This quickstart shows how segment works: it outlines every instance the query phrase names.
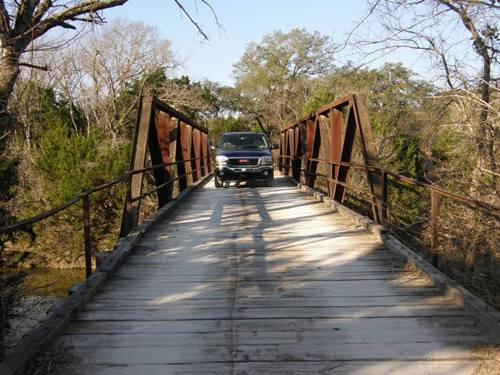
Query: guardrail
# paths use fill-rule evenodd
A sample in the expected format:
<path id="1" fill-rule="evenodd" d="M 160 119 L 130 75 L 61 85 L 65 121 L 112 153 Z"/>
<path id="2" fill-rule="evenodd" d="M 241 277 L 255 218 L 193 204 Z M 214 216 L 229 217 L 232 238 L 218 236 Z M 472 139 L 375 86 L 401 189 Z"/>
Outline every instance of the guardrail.
<path id="1" fill-rule="evenodd" d="M 354 163 L 340 162 L 336 162 L 320 159 L 304 159 L 304 165 L 308 162 L 316 162 L 330 166 L 351 168 L 364 171 L 366 173 L 370 171 L 377 173 L 381 178 L 383 182 L 383 195 L 381 199 L 369 191 L 360 189 L 334 178 L 330 175 L 308 171 L 305 169 L 300 169 L 301 177 L 298 181 L 305 181 L 307 176 L 312 176 L 322 178 L 332 184 L 338 184 L 342 186 L 346 189 L 367 197 L 371 200 L 375 200 L 382 209 L 381 219 L 377 222 L 390 228 L 394 228 L 404 231 L 407 229 L 397 225 L 395 221 L 391 219 L 392 208 L 388 198 L 388 192 L 391 184 L 419 187 L 428 191 L 430 196 L 430 217 L 431 239 L 432 263 L 438 266 L 438 255 L 437 251 L 439 236 L 438 228 L 440 205 L 441 198 L 446 198 L 463 204 L 475 209 L 481 210 L 500 221 L 500 206 L 498 206 L 466 197 L 446 190 L 438 186 L 428 184 L 387 170 L 379 167 L 372 167 Z M 281 163 L 278 165 L 283 169 L 289 167 L 287 164 Z M 287 159 L 291 159 L 291 157 L 280 154 L 280 158 Z M 330 198 L 334 199 L 331 190 L 327 192 Z M 406 233 L 416 241 L 422 242 L 410 234 Z"/>
<path id="2" fill-rule="evenodd" d="M 500 221 L 500 206 L 455 193 L 425 181 L 419 181 L 388 170 L 380 166 L 377 156 L 376 146 L 364 97 L 348 95 L 320 108 L 315 112 L 282 129 L 280 136 L 280 150 L 276 166 L 285 174 L 314 189 L 320 190 L 333 200 L 347 205 L 370 217 L 406 242 L 417 246 L 432 263 L 475 290 L 487 289 L 493 305 L 499 305 L 498 291 L 500 287 L 500 281 L 495 275 L 499 266 L 497 258 Z M 462 281 L 460 272 L 467 275 Z M 482 284 L 475 289 L 474 284 Z"/>
<path id="3" fill-rule="evenodd" d="M 65 203 L 57 207 L 32 217 L 0 228 L 0 234 L 8 234 L 25 229 L 37 223 L 54 216 L 80 202 L 82 205 L 82 215 L 83 237 L 86 277 L 88 278 L 92 272 L 92 262 L 93 248 L 91 232 L 90 213 L 91 209 L 90 200 L 90 196 L 95 193 L 105 190 L 122 183 L 130 183 L 132 176 L 159 168 L 171 166 L 181 163 L 195 161 L 203 159 L 210 163 L 209 157 L 200 158 L 161 164 L 126 172 L 124 175 L 117 179 L 101 185 L 89 189 Z M 184 174 L 171 179 L 145 193 L 135 196 L 130 195 L 130 190 L 128 190 L 125 206 L 135 202 L 139 201 L 157 192 L 161 189 L 172 185 L 177 181 L 188 176 L 188 174 Z M 200 180 L 205 176 L 202 171 L 204 166 L 190 172 L 201 172 Z M 193 182 L 199 181 L 195 179 Z"/>
<path id="4" fill-rule="evenodd" d="M 130 170 L 114 180 L 86 190 L 62 205 L 27 219 L 1 227 L 0 235 L 18 232 L 68 209 L 81 202 L 82 212 L 81 218 L 83 231 L 83 248 L 86 278 L 92 274 L 92 259 L 94 246 L 92 238 L 91 217 L 91 196 L 119 184 L 127 184 L 127 189 L 120 231 L 120 237 L 124 237 L 138 225 L 140 203 L 143 199 L 156 193 L 158 198 L 158 209 L 172 199 L 172 192 L 176 182 L 180 193 L 189 185 L 189 180 L 194 183 L 202 179 L 209 174 L 211 170 L 208 140 L 208 131 L 166 104 L 153 97 L 141 98 L 133 147 Z M 148 192 L 142 192 L 144 172 L 153 172 L 156 186 Z M 145 167 L 147 147 L 149 148 L 151 160 L 154 165 Z M 171 161 L 170 148 L 174 151 L 176 161 Z"/>

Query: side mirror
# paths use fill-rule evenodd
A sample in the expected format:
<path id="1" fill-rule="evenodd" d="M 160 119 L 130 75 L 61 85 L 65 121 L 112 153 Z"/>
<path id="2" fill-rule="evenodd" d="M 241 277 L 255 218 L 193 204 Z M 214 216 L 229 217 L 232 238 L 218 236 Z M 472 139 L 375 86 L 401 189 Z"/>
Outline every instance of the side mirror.
<path id="1" fill-rule="evenodd" d="M 277 149 L 279 149 L 279 145 L 277 144 L 272 144 L 271 147 L 272 150 Z"/>

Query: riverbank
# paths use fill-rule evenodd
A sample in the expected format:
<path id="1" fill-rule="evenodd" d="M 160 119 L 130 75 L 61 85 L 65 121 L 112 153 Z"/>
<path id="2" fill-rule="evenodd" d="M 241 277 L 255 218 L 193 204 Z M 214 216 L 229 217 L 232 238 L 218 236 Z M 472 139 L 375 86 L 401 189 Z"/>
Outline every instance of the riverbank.
<path id="1" fill-rule="evenodd" d="M 75 284 L 83 281 L 85 277 L 85 271 L 82 269 L 61 269 L 39 268 L 41 269 L 18 270 L 26 274 L 23 279 L 18 288 L 18 295 L 16 296 L 14 304 L 9 313 L 8 326 L 8 331 L 4 338 L 4 341 L 7 352 L 13 349 L 28 332 L 40 322 L 47 318 L 51 311 L 55 308 L 67 298 L 69 288 Z"/>

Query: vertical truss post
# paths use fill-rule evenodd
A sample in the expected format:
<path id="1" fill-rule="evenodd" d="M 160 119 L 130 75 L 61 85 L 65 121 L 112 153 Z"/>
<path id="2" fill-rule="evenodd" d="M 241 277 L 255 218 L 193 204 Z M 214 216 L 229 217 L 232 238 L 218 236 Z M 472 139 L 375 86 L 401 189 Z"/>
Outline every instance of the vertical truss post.
<path id="1" fill-rule="evenodd" d="M 138 113 L 138 117 L 132 152 L 132 156 L 130 166 L 130 170 L 143 169 L 146 156 L 146 151 L 148 143 L 149 129 L 152 121 L 153 109 L 153 97 L 146 97 L 141 100 L 140 107 Z M 128 190 L 128 201 L 125 205 L 120 230 L 120 237 L 126 236 L 138 224 L 139 218 L 140 201 L 132 202 L 131 198 L 141 194 L 144 172 L 131 175 Z"/>
<path id="2" fill-rule="evenodd" d="M 206 152 L 204 143 L 206 138 L 204 136 L 206 135 L 202 132 L 200 132 L 200 158 L 201 156 L 200 164 L 200 168 L 201 168 L 200 172 L 201 177 L 205 177 L 208 173 L 206 170 L 207 163 Z"/>
<path id="3" fill-rule="evenodd" d="M 366 168 L 366 174 L 372 196 L 371 196 L 373 216 L 375 221 L 380 224 L 383 222 L 382 216 L 383 216 L 381 203 L 384 198 L 384 185 L 383 176 L 379 172 L 380 168 L 377 155 L 375 138 L 373 135 L 366 104 L 366 98 L 363 96 L 359 96 L 353 95 L 352 99 L 353 103 L 353 109 L 360 134 L 362 150 L 365 164 L 368 168 Z"/>
<path id="4" fill-rule="evenodd" d="M 331 128 L 330 145 L 330 161 L 332 162 L 330 170 L 330 176 L 333 181 L 330 181 L 330 197 L 333 198 L 337 185 L 338 174 L 340 167 L 339 163 L 341 159 L 342 145 L 342 129 L 343 119 L 342 112 L 335 109 L 330 110 L 330 124 Z"/>
<path id="5" fill-rule="evenodd" d="M 308 139 L 309 155 L 309 159 L 318 159 L 321 144 L 321 140 L 320 123 L 319 125 L 320 117 L 316 116 L 315 121 L 308 121 L 308 137 L 310 136 L 313 138 L 309 141 Z M 313 160 L 309 160 L 308 165 L 308 174 L 307 185 L 313 189 L 315 185 L 318 162 Z"/>
<path id="6" fill-rule="evenodd" d="M 281 172 L 283 172 L 283 168 L 284 160 L 283 156 L 284 154 L 284 145 L 285 147 L 284 141 L 285 137 L 283 132 L 281 132 L 280 135 L 279 153 L 278 162 L 278 170 Z"/>
<path id="7" fill-rule="evenodd" d="M 204 159 L 204 171 L 205 175 L 209 174 L 211 170 L 210 159 L 210 150 L 208 142 L 208 137 L 207 133 L 202 132 L 202 151 Z"/>
<path id="8" fill-rule="evenodd" d="M 152 109 L 156 112 L 154 117 L 153 115 L 154 124 L 150 124 L 148 141 L 151 160 L 153 165 L 157 165 L 169 162 L 170 158 L 169 129 L 170 118 L 168 114 Z M 170 167 L 166 166 L 162 168 L 157 168 L 152 171 L 156 186 L 159 186 L 167 182 L 170 179 L 169 168 Z M 163 187 L 157 191 L 158 207 L 161 207 L 168 203 L 171 198 L 172 190 L 171 185 Z"/>
<path id="9" fill-rule="evenodd" d="M 290 148 L 290 131 L 286 131 L 284 134 L 285 144 L 284 148 L 286 157 L 285 160 L 285 174 L 287 177 L 290 173 L 290 164 L 292 159 L 291 158 L 292 154 Z"/>
<path id="10" fill-rule="evenodd" d="M 162 163 L 168 164 L 171 160 L 171 149 L 170 145 L 171 141 L 171 116 L 166 113 L 158 111 L 157 113 L 156 126 L 159 145 L 161 156 Z M 168 181 L 172 179 L 172 168 L 169 164 L 162 169 L 165 176 L 165 180 Z M 166 189 L 164 193 L 166 197 L 167 202 L 172 198 L 173 188 L 173 182 L 166 187 Z M 160 185 L 157 181 L 156 186 Z"/>
<path id="11" fill-rule="evenodd" d="M 201 141 L 200 130 L 193 128 L 192 131 L 191 157 L 194 159 L 191 164 L 193 181 L 197 181 L 201 176 L 201 162 L 200 158 L 201 154 Z"/>
<path id="12" fill-rule="evenodd" d="M 179 186 L 179 190 L 182 191 L 187 187 L 187 177 L 186 164 L 184 163 L 183 148 L 182 141 L 185 131 L 179 119 L 178 121 L 177 128 L 176 151 L 176 157 L 177 165 L 176 163 L 178 179 Z"/>
<path id="13" fill-rule="evenodd" d="M 188 185 L 188 176 L 191 171 L 189 159 L 190 159 L 190 151 L 191 131 L 191 127 L 184 123 L 179 120 L 178 125 L 176 148 L 176 161 L 182 161 L 177 164 L 178 169 L 179 183 L 179 187 L 182 192 Z"/>
<path id="14" fill-rule="evenodd" d="M 292 156 L 291 162 L 292 172 L 292 177 L 296 180 L 300 182 L 301 174 L 301 168 L 302 162 L 301 157 L 302 153 L 301 144 L 301 133 L 300 128 L 297 126 L 290 129 L 290 130 L 293 141 L 292 144 L 292 149 L 291 147 L 292 152 L 291 156 Z"/>
<path id="15" fill-rule="evenodd" d="M 356 132 L 356 124 L 355 119 L 352 108 L 353 107 L 349 107 L 347 117 L 347 124 L 346 128 L 341 152 L 340 163 L 350 163 L 351 159 L 354 140 Z M 333 196 L 336 201 L 342 203 L 345 195 L 345 188 L 344 184 L 346 183 L 349 170 L 349 167 L 345 165 L 339 165 L 336 178 L 337 182 Z"/>

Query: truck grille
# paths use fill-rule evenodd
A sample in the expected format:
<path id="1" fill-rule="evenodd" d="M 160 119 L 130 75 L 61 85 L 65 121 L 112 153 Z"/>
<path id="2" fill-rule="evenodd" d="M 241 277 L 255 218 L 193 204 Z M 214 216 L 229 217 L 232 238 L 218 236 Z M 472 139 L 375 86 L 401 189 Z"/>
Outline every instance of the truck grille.
<path id="1" fill-rule="evenodd" d="M 243 167 L 248 166 L 257 166 L 259 161 L 259 158 L 248 158 L 243 157 L 239 158 L 229 158 L 228 163 L 229 166 Z"/>

